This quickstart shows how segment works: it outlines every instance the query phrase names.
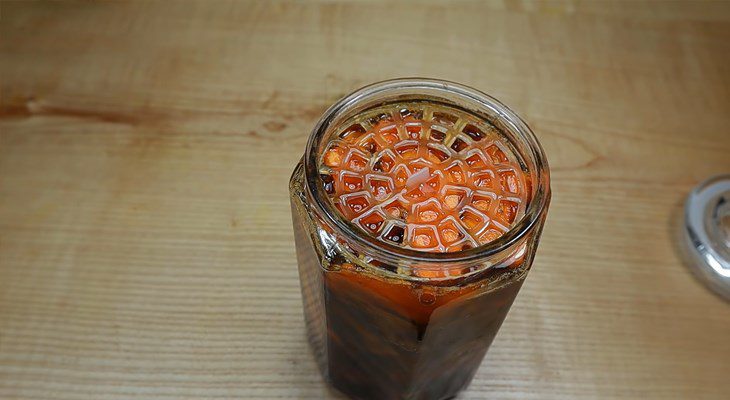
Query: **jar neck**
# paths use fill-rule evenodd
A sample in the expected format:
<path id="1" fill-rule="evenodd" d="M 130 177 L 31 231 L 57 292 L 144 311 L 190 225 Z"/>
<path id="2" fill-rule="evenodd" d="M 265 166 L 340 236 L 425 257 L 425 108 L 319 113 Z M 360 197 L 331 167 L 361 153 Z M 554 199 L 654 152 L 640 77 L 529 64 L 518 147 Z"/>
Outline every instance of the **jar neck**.
<path id="1" fill-rule="evenodd" d="M 497 262 L 508 257 L 524 245 L 528 233 L 540 225 L 549 200 L 549 172 L 544 153 L 531 130 L 515 113 L 494 98 L 473 89 L 450 82 L 426 79 L 399 79 L 378 83 L 362 88 L 343 98 L 328 109 L 316 125 L 310 137 L 304 157 L 305 188 L 314 210 L 338 237 L 342 238 L 353 250 L 389 264 L 439 269 L 450 268 L 461 268 L 465 265 L 482 264 L 489 260 Z M 408 101 L 425 101 L 461 109 L 482 119 L 497 128 L 514 147 L 524 165 L 529 177 L 529 202 L 524 214 L 505 234 L 496 240 L 475 248 L 448 253 L 440 253 L 417 251 L 386 243 L 366 234 L 345 218 L 333 207 L 319 181 L 318 160 L 322 150 L 337 127 L 350 118 L 375 107 Z"/>

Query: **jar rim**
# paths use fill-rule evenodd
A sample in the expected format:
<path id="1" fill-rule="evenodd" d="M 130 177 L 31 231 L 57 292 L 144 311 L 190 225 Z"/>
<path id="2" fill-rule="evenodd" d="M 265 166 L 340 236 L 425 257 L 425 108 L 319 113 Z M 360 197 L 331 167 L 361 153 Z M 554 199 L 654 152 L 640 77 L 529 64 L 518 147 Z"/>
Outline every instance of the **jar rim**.
<path id="1" fill-rule="evenodd" d="M 478 260 L 498 254 L 516 244 L 539 222 L 549 203 L 550 197 L 550 187 L 549 168 L 544 151 L 531 129 L 518 115 L 498 100 L 482 92 L 467 86 L 448 81 L 425 78 L 400 78 L 375 83 L 361 88 L 343 97 L 327 109 L 315 126 L 309 138 L 304 157 L 305 187 L 312 199 L 314 207 L 330 226 L 349 240 L 377 254 L 381 258 L 393 261 L 413 262 L 441 267 L 453 264 Z M 318 150 L 334 121 L 356 105 L 378 97 L 399 92 L 419 95 L 428 92 L 434 94 L 423 94 L 424 98 L 442 94 L 447 101 L 449 97 L 455 97 L 492 116 L 525 144 L 529 154 L 522 154 L 523 158 L 528 156 L 534 166 L 535 188 L 524 215 L 503 235 L 494 241 L 468 249 L 443 253 L 414 250 L 388 243 L 361 231 L 350 221 L 338 212 L 328 198 L 322 186 L 317 184 L 319 177 Z"/>

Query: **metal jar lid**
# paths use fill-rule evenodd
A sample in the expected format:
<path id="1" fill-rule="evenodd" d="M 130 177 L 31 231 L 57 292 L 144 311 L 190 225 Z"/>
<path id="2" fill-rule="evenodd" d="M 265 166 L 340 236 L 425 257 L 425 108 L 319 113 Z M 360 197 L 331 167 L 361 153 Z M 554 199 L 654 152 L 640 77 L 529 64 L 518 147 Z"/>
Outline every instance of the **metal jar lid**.
<path id="1" fill-rule="evenodd" d="M 723 175 L 711 178 L 697 186 L 689 195 L 685 203 L 684 236 L 684 243 L 691 261 L 690 265 L 696 276 L 710 288 L 730 302 L 730 175 Z"/>

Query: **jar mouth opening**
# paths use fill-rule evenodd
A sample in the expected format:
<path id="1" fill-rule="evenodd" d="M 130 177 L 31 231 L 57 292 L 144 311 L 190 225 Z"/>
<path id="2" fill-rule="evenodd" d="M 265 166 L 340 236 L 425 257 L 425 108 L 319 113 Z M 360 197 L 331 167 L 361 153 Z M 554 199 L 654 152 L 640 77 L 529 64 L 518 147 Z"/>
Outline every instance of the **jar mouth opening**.
<path id="1" fill-rule="evenodd" d="M 339 100 L 326 111 L 314 127 L 309 139 L 304 157 L 305 181 L 306 190 L 313 200 L 313 206 L 331 227 L 358 247 L 377 253 L 379 257 L 396 262 L 413 262 L 440 267 L 448 264 L 472 261 L 498 254 L 510 248 L 521 240 L 539 221 L 549 202 L 550 194 L 548 164 L 543 150 L 532 131 L 524 121 L 506 106 L 491 96 L 466 86 L 447 81 L 422 78 L 402 78 L 375 83 L 357 90 Z M 420 100 L 463 108 L 493 124 L 511 135 L 510 139 L 521 146 L 520 155 L 526 163 L 531 177 L 532 191 L 528 206 L 520 219 L 513 224 L 507 232 L 495 240 L 473 248 L 446 253 L 419 251 L 384 242 L 359 230 L 353 223 L 336 210 L 319 182 L 319 149 L 338 122 L 373 107 L 392 103 Z"/>

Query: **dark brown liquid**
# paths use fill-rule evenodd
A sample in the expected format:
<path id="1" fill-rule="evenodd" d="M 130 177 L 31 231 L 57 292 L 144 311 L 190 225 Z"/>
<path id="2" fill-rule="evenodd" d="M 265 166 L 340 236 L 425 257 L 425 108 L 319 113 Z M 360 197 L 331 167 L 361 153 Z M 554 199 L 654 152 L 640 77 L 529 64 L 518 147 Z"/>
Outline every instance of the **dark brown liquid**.
<path id="1" fill-rule="evenodd" d="M 329 377 L 334 387 L 355 398 L 370 399 L 443 399 L 453 396 L 469 384 L 508 311 L 521 285 L 520 281 L 492 292 L 480 294 L 474 291 L 456 292 L 445 296 L 429 292 L 426 286 L 413 288 L 400 284 L 386 283 L 354 272 L 325 272 L 324 280 L 326 317 L 328 324 L 327 340 Z"/>

